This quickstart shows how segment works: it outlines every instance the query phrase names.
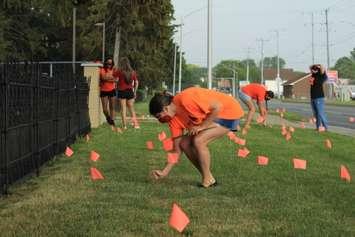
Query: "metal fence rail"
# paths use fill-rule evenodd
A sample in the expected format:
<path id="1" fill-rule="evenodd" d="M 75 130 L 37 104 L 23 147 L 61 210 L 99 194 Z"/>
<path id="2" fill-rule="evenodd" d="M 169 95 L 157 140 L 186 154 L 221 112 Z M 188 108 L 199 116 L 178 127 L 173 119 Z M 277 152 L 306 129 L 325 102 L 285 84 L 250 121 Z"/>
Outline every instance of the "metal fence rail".
<path id="1" fill-rule="evenodd" d="M 72 72 L 72 65 L 64 64 L 54 64 L 51 77 L 46 71 L 45 65 L 37 63 L 1 63 L 0 68 L 0 188 L 0 194 L 7 193 L 9 185 L 27 174 L 35 171 L 39 176 L 39 168 L 46 162 L 64 151 L 66 146 L 72 144 L 78 136 L 82 136 L 90 132 L 90 122 L 88 112 L 88 97 L 89 87 L 83 75 L 82 68 L 78 67 L 75 76 Z"/>

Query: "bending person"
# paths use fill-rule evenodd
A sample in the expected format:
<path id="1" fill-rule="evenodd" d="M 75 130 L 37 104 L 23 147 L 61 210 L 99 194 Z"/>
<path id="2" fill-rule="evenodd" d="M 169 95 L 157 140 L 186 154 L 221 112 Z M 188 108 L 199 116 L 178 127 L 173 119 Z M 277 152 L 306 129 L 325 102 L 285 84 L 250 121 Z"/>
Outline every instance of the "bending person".
<path id="1" fill-rule="evenodd" d="M 208 144 L 216 139 L 221 137 L 231 131 L 235 131 L 240 119 L 244 113 L 239 103 L 234 98 L 222 93 L 206 89 L 193 87 L 183 91 L 174 97 L 167 93 L 156 94 L 151 100 L 149 106 L 150 113 L 154 116 L 162 123 L 168 123 L 173 141 L 174 147 L 174 152 L 180 156 L 183 152 L 202 176 L 201 186 L 206 188 L 215 185 L 216 181 L 210 170 L 210 152 L 208 148 Z M 168 175 L 174 164 L 168 163 L 163 170 L 153 170 L 152 173 L 156 179 L 162 178 Z M 188 135 L 183 135 L 184 130 L 188 130 Z"/>
<path id="2" fill-rule="evenodd" d="M 128 58 L 123 57 L 120 62 L 118 74 L 119 79 L 118 86 L 118 91 L 117 96 L 120 102 L 122 122 L 123 129 L 127 129 L 127 121 L 126 114 L 127 106 L 131 115 L 134 128 L 139 128 L 139 126 L 134 108 L 134 102 L 136 97 L 136 93 L 138 88 L 138 80 L 136 72 L 132 68 Z"/>
<path id="3" fill-rule="evenodd" d="M 263 122 L 267 121 L 266 120 L 267 112 L 267 106 L 266 101 L 270 100 L 270 99 L 274 98 L 274 93 L 271 91 L 266 91 L 265 87 L 263 85 L 255 83 L 252 83 L 244 87 L 243 86 L 239 92 L 239 97 L 241 101 L 245 104 L 246 104 L 248 108 L 248 112 L 247 119 L 245 123 L 243 128 L 243 132 L 248 132 L 246 131 L 250 128 L 250 124 L 256 110 L 254 104 L 252 100 L 255 100 L 257 103 L 261 117 L 263 118 Z"/>

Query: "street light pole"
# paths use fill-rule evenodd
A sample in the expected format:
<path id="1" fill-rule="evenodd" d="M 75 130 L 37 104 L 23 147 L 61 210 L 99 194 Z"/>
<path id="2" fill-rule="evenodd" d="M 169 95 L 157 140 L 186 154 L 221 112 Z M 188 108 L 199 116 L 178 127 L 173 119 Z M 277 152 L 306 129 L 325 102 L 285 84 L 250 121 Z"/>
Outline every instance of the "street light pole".
<path id="1" fill-rule="evenodd" d="M 102 63 L 104 63 L 105 59 L 105 27 L 106 29 L 105 24 L 105 22 L 101 22 L 103 23 L 96 23 L 95 26 L 102 26 Z"/>
<path id="2" fill-rule="evenodd" d="M 173 95 L 175 95 L 176 91 L 175 85 L 176 79 L 176 65 L 177 49 L 177 45 L 178 44 L 174 43 L 175 47 L 174 45 L 174 60 L 173 75 Z"/>
<path id="3" fill-rule="evenodd" d="M 75 74 L 75 70 L 76 54 L 76 10 L 77 10 L 75 6 L 73 9 L 73 27 L 72 32 L 73 36 L 71 37 L 73 37 L 72 48 L 72 66 L 73 74 Z"/>
<path id="4" fill-rule="evenodd" d="M 211 35 L 212 27 L 212 7 L 211 9 L 212 0 L 208 0 L 208 40 L 207 38 L 208 44 L 208 55 L 207 59 L 208 65 L 208 89 L 212 89 L 212 33 Z"/>
<path id="5" fill-rule="evenodd" d="M 179 65 L 179 74 L 178 87 L 178 91 L 181 92 L 181 87 L 182 71 L 182 53 L 183 49 L 182 45 L 183 35 L 183 18 L 181 18 L 180 31 L 180 44 Z"/>

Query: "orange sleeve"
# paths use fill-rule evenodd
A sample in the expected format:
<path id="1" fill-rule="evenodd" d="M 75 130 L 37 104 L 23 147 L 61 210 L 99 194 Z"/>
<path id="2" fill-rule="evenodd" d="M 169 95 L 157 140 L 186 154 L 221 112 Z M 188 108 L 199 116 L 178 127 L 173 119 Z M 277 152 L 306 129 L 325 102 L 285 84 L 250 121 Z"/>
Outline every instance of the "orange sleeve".
<path id="1" fill-rule="evenodd" d="M 178 119 L 174 117 L 169 123 L 169 128 L 171 133 L 171 137 L 174 138 L 178 137 L 182 135 L 183 135 L 184 128 L 180 125 L 178 121 L 177 121 Z"/>
<path id="2" fill-rule="evenodd" d="M 189 117 L 193 120 L 194 124 L 198 124 L 202 123 L 202 122 L 211 111 L 210 108 L 210 101 L 205 97 L 201 96 L 198 101 L 196 97 L 190 98 L 186 97 L 182 100 L 182 104 L 185 109 L 189 114 Z"/>

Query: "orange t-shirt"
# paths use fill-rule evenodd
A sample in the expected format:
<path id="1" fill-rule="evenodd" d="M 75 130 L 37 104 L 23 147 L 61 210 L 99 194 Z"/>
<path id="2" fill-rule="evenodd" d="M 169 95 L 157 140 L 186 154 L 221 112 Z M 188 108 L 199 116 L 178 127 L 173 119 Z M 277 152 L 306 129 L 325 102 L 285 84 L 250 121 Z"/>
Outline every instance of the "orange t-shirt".
<path id="1" fill-rule="evenodd" d="M 211 112 L 211 106 L 214 102 L 218 101 L 222 105 L 219 112 L 218 117 L 220 119 L 225 119 L 232 120 L 239 119 L 245 114 L 237 100 L 230 96 L 226 94 L 219 92 L 202 88 L 193 87 L 183 91 L 174 97 L 173 102 L 176 107 L 176 113 L 172 120 L 169 123 L 169 125 L 172 137 L 177 137 L 183 134 L 183 130 L 201 124 Z"/>
<path id="2" fill-rule="evenodd" d="M 102 78 L 107 75 L 112 75 L 113 77 L 117 77 L 117 71 L 114 69 L 109 69 L 101 68 L 100 71 L 100 91 L 106 91 L 104 92 L 115 90 L 116 86 L 116 83 L 114 82 L 101 81 L 101 77 Z"/>
<path id="3" fill-rule="evenodd" d="M 251 84 L 245 86 L 241 88 L 242 92 L 246 94 L 251 97 L 251 98 L 260 102 L 266 101 L 265 100 L 266 90 L 264 86 L 264 85 L 259 84 L 255 83 L 251 83 Z"/>

